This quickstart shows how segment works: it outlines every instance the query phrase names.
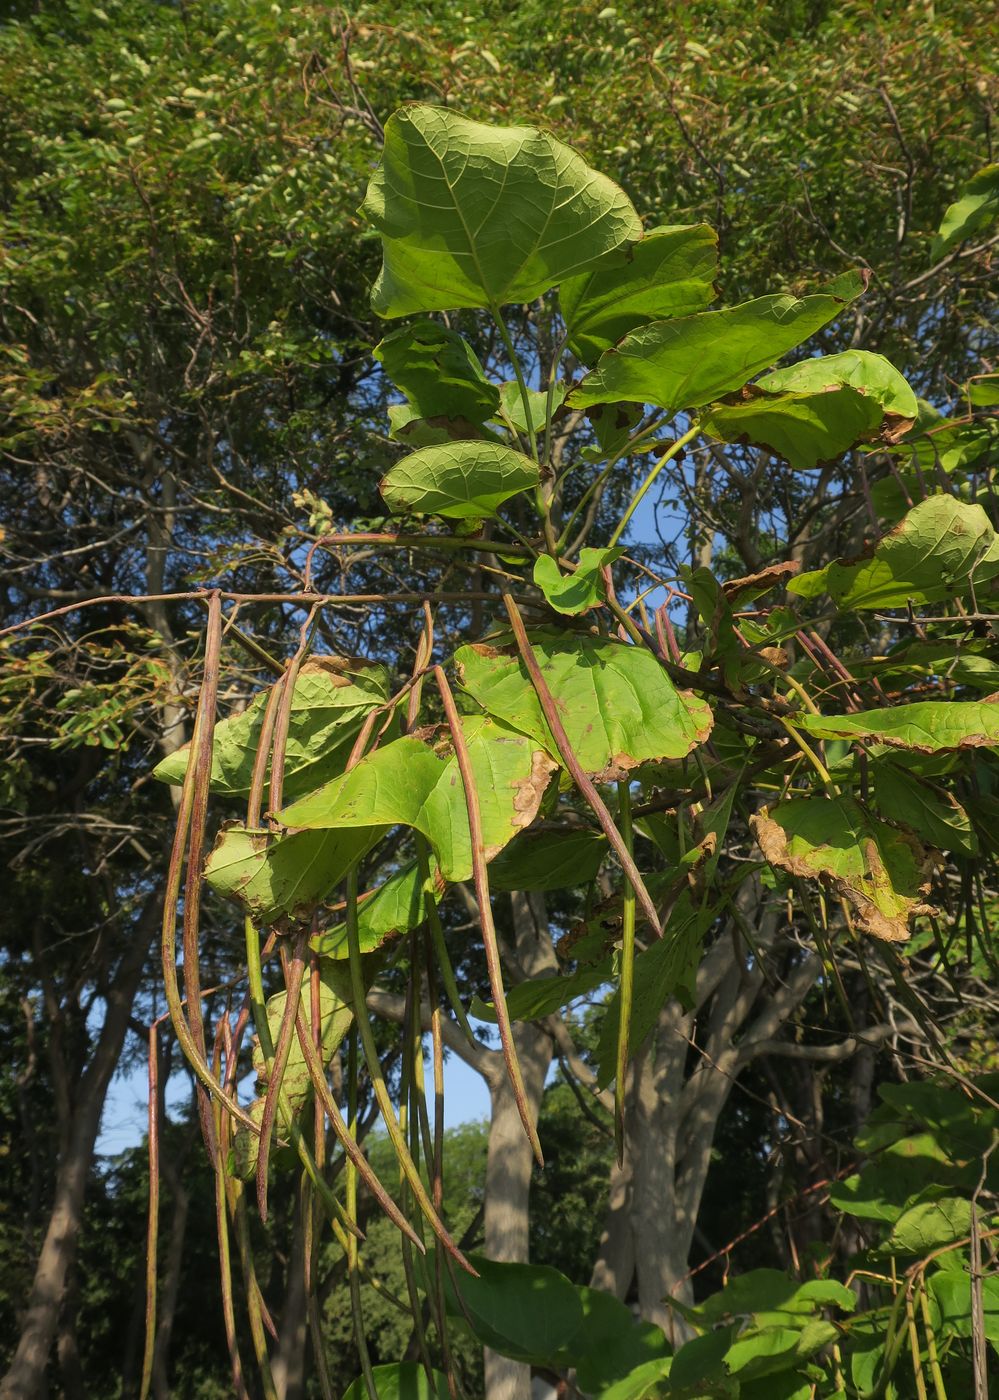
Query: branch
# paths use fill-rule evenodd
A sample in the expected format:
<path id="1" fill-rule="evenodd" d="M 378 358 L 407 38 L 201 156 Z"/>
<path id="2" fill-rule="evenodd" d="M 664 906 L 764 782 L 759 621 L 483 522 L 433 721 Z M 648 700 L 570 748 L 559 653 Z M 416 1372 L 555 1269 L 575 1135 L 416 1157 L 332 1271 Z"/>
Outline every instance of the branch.
<path id="1" fill-rule="evenodd" d="M 782 1040 L 760 1040 L 747 1047 L 752 1053 L 740 1058 L 740 1063 L 761 1055 L 770 1055 L 824 1063 L 837 1063 L 848 1059 L 864 1047 L 874 1048 L 895 1031 L 891 1024 L 881 1023 L 870 1027 L 835 1044 L 829 1045 L 808 1045 Z"/>

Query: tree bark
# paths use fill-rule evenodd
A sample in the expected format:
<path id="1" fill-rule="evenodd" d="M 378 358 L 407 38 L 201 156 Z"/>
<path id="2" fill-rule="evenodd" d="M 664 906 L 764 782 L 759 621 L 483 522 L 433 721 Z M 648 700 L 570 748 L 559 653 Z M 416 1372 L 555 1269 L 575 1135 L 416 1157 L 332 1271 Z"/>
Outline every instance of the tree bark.
<path id="1" fill-rule="evenodd" d="M 107 994 L 104 1022 L 92 1058 L 79 1083 L 73 1102 L 68 1143 L 59 1165 L 52 1209 L 39 1256 L 18 1345 L 11 1364 L 0 1385 L 0 1400 L 38 1400 L 45 1393 L 45 1373 L 58 1325 L 68 1274 L 74 1260 L 81 1223 L 86 1187 L 108 1087 L 121 1053 L 134 1000 L 159 918 L 160 898 L 149 898 Z"/>

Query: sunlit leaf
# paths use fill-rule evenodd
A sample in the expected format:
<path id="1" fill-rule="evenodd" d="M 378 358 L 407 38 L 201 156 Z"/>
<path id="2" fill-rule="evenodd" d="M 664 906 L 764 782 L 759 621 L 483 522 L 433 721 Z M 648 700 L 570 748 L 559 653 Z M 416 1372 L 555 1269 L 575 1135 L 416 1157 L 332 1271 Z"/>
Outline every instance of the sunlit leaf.
<path id="1" fill-rule="evenodd" d="M 904 377 L 885 357 L 868 351 L 848 350 L 837 354 L 813 357 L 775 371 L 759 380 L 759 387 L 769 392 L 818 392 L 848 386 L 877 402 L 885 413 L 904 420 L 916 420 L 919 410 L 915 393 Z"/>
<path id="2" fill-rule="evenodd" d="M 373 825 L 342 830 L 302 831 L 287 835 L 272 835 L 265 831 L 252 831 L 237 825 L 224 826 L 205 864 L 204 874 L 208 884 L 222 896 L 240 903 L 254 919 L 266 925 L 286 916 L 307 920 L 319 903 L 383 834 L 385 827 Z"/>
<path id="3" fill-rule="evenodd" d="M 414 736 L 402 737 L 364 757 L 351 771 L 283 810 L 278 819 L 287 827 L 339 833 L 342 829 L 401 824 L 421 831 L 432 844 L 443 878 L 451 882 L 469 878 L 473 870 L 465 794 L 446 728 L 432 735 L 433 743 Z M 485 716 L 468 716 L 461 721 L 479 797 L 486 857 L 490 859 L 534 819 L 555 764 L 535 741 Z"/>
<path id="4" fill-rule="evenodd" d="M 424 887 L 416 860 L 404 866 L 376 889 L 359 897 L 357 913 L 358 940 L 361 951 L 373 951 L 389 940 L 422 924 L 427 917 Z M 346 925 L 342 923 L 313 938 L 313 946 L 326 956 L 333 958 L 347 958 L 349 953 Z M 437 870 L 436 863 L 431 859 L 430 887 L 436 902 L 444 894 L 444 883 Z"/>
<path id="5" fill-rule="evenodd" d="M 562 575 L 556 561 L 548 554 L 537 557 L 533 572 L 534 581 L 542 591 L 548 604 L 557 611 L 569 615 L 576 615 L 600 603 L 606 595 L 601 570 L 626 552 L 623 546 L 609 549 L 585 548 L 580 551 L 576 571 Z"/>
<path id="6" fill-rule="evenodd" d="M 379 1400 L 450 1400 L 447 1377 L 435 1370 L 429 1380 L 421 1363 L 405 1361 L 374 1366 L 372 1372 Z M 368 1392 L 364 1378 L 360 1375 L 343 1394 L 343 1400 L 367 1400 Z"/>
<path id="7" fill-rule="evenodd" d="M 677 691 L 656 658 L 647 649 L 596 636 L 576 636 L 535 629 L 533 650 L 558 707 L 563 726 L 584 770 L 600 780 L 618 779 L 648 760 L 683 757 L 706 738 L 713 722 L 710 707 L 691 693 Z M 558 752 L 523 662 L 510 645 L 475 644 L 460 647 L 455 658 L 461 685 L 490 713 L 542 743 L 554 757 Z"/>
<path id="8" fill-rule="evenodd" d="M 717 268 L 717 233 L 706 224 L 665 226 L 648 230 L 641 240 L 607 257 L 588 272 L 563 281 L 558 296 L 567 331 L 569 348 L 584 363 L 593 363 L 602 352 L 638 326 L 699 311 L 710 304 L 715 295 L 714 280 Z"/>
<path id="9" fill-rule="evenodd" d="M 999 215 L 999 164 L 991 164 L 976 172 L 962 189 L 958 198 L 946 210 L 931 249 L 931 255 L 934 259 L 942 257 L 958 244 L 984 228 Z"/>
<path id="10" fill-rule="evenodd" d="M 999 745 L 999 701 L 927 701 L 836 716 L 803 715 L 796 718 L 795 723 L 819 739 L 863 739 L 924 753 Z"/>
<path id="11" fill-rule="evenodd" d="M 433 514 L 455 519 L 495 516 L 498 507 L 511 497 L 538 485 L 540 479 L 538 466 L 526 456 L 499 443 L 468 441 L 422 448 L 396 463 L 382 479 L 380 489 L 387 506 L 393 513 Z"/>
<path id="12" fill-rule="evenodd" d="M 503 414 L 520 432 L 527 433 L 528 428 L 522 393 L 516 380 L 500 385 L 500 401 Z M 528 389 L 527 397 L 531 415 L 531 429 L 536 435 L 545 429 L 549 392 Z M 562 381 L 553 386 L 551 394 L 553 415 L 564 401 L 568 386 Z"/>
<path id="13" fill-rule="evenodd" d="M 823 569 L 799 575 L 787 583 L 789 591 L 808 598 L 828 594 L 838 606 L 846 609 L 869 610 L 940 601 L 967 593 L 971 584 L 982 584 L 999 574 L 999 540 L 982 506 L 963 503 L 948 495 L 937 495 L 920 502 L 892 529 L 859 557 L 832 562 Z"/>
<path id="14" fill-rule="evenodd" d="M 864 290 L 864 280 L 853 275 L 838 281 L 830 291 L 798 300 L 790 296 L 768 296 L 730 308 L 654 323 L 629 334 L 620 344 L 604 353 L 595 368 L 567 398 L 571 408 L 627 400 L 654 405 L 673 413 L 682 408 L 697 408 L 743 386 L 748 380 L 805 341 L 842 311 L 843 307 Z"/>
<path id="15" fill-rule="evenodd" d="M 383 161 L 370 182 L 362 211 L 382 235 L 384 264 L 371 298 L 376 313 L 388 317 L 463 307 L 483 308 L 530 301 L 613 250 L 641 236 L 641 223 L 628 198 L 613 182 L 589 168 L 575 152 L 538 128 L 485 125 L 466 119 L 450 109 L 415 104 L 396 111 L 386 123 Z"/>
<path id="16" fill-rule="evenodd" d="M 961 1239 L 969 1233 L 971 1219 L 971 1201 L 966 1198 L 954 1196 L 918 1203 L 908 1208 L 897 1220 L 888 1237 L 877 1251 L 883 1255 L 900 1254 L 922 1256 L 933 1250 Z"/>
<path id="17" fill-rule="evenodd" d="M 848 904 L 858 930 L 892 942 L 908 939 L 910 920 L 918 914 L 932 912 L 922 899 L 928 888 L 928 857 L 917 838 L 877 820 L 854 798 L 817 796 L 780 803 L 770 811 L 765 808 L 750 819 L 753 832 L 768 863 L 791 875 L 818 881 Z"/>

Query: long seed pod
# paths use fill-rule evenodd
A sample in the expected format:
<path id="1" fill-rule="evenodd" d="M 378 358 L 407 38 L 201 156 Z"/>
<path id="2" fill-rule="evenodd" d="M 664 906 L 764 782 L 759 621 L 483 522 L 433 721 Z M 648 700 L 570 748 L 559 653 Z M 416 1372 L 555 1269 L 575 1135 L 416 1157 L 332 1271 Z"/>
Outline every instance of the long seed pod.
<path id="1" fill-rule="evenodd" d="M 542 1150 L 528 1102 L 507 1008 L 497 939 L 490 897 L 479 803 L 470 758 L 451 690 L 442 668 L 436 665 L 434 671 L 451 734 L 466 801 L 476 897 L 479 906 L 481 929 L 491 988 L 504 1058 L 521 1119 L 539 1165 L 544 1166 Z"/>
<path id="2" fill-rule="evenodd" d="M 292 1043 L 297 1012 L 300 1008 L 301 990 L 304 977 L 304 951 L 307 935 L 303 932 L 297 936 L 290 963 L 285 1006 L 272 1062 L 269 1067 L 268 1083 L 261 1121 L 261 1133 L 258 1151 L 256 1177 L 257 1202 L 261 1220 L 267 1221 L 267 1186 L 270 1146 L 279 1097 Z"/>
<path id="3" fill-rule="evenodd" d="M 230 1357 L 234 1392 L 238 1400 L 251 1400 L 246 1384 L 237 1337 L 232 1278 L 225 1163 L 221 1153 L 217 1152 L 215 1162 L 215 1209 L 219 1251 L 221 1290 L 225 1334 Z M 222 1108 L 209 1102 L 209 1109 L 213 1117 L 214 1140 L 217 1144 L 223 1139 L 225 1132 Z M 215 1040 L 213 1067 L 216 1079 L 220 1078 L 222 1037 L 221 1022 Z"/>
<path id="4" fill-rule="evenodd" d="M 475 1276 L 476 1272 L 457 1246 L 435 1210 L 413 1161 L 400 1128 L 384 1077 L 370 1024 L 367 1018 L 365 989 L 362 972 L 357 920 L 357 870 L 355 865 L 348 873 L 346 879 L 346 923 L 352 996 L 355 1014 L 355 1020 L 373 1088 L 385 1127 L 414 1196 L 430 1226 L 444 1247 L 460 1265 Z"/>
<path id="5" fill-rule="evenodd" d="M 370 1360 L 364 1326 L 358 1265 L 358 1247 L 356 1238 L 350 1237 L 347 1246 L 347 1258 L 349 1286 L 355 1343 L 369 1400 L 379 1400 Z M 357 1095 L 358 1055 L 357 1050 L 359 1015 L 355 1015 L 355 1026 L 351 1028 L 348 1044 L 348 1129 L 356 1138 L 357 1126 Z M 346 1202 L 348 1218 L 356 1222 L 357 1206 L 357 1170 L 349 1156 L 346 1165 Z"/>
<path id="6" fill-rule="evenodd" d="M 633 858 L 595 786 L 580 764 L 559 717 L 557 707 L 530 645 L 521 614 L 512 595 L 504 590 L 503 598 L 517 645 L 535 690 L 545 718 L 566 767 L 597 819 L 635 892 L 644 914 L 657 937 L 662 937 L 662 929 L 657 911 Z"/>
<path id="7" fill-rule="evenodd" d="M 634 978 L 636 907 L 635 889 L 625 876 L 623 895 L 622 940 L 619 997 L 619 1021 L 616 1054 L 615 1103 L 615 1139 L 618 1162 L 624 1163 L 624 1122 L 625 1100 Z M 618 784 L 622 838 L 631 854 L 633 842 L 630 786 L 625 779 Z"/>

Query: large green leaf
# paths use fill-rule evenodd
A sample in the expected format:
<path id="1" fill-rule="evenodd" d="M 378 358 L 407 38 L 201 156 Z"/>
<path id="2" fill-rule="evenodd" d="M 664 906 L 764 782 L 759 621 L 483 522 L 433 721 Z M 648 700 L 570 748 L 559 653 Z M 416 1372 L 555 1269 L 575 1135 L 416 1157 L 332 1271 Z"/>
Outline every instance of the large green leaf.
<path id="1" fill-rule="evenodd" d="M 533 651 L 555 700 L 563 726 L 583 768 L 599 780 L 618 779 L 648 760 L 683 757 L 707 738 L 713 722 L 710 707 L 691 693 L 677 691 L 650 650 L 595 636 L 575 636 L 536 630 Z M 488 712 L 544 744 L 553 757 L 558 753 L 526 669 L 515 649 L 507 645 L 472 644 L 460 647 L 455 656 L 460 683 Z"/>
<path id="2" fill-rule="evenodd" d="M 717 233 L 706 224 L 665 226 L 649 230 L 642 239 L 610 255 L 586 273 L 563 281 L 558 296 L 568 335 L 568 347 L 584 363 L 593 363 L 601 353 L 635 328 L 651 322 L 691 314 L 709 305 L 715 296 L 714 280 L 717 268 Z"/>
<path id="3" fill-rule="evenodd" d="M 928 701 L 837 716 L 803 715 L 797 717 L 795 723 L 819 739 L 861 739 L 925 753 L 973 747 L 990 747 L 999 745 L 999 701 Z"/>
<path id="4" fill-rule="evenodd" d="M 978 841 L 967 812 L 951 793 L 882 757 L 872 765 L 874 797 L 877 808 L 883 815 L 903 822 L 934 847 L 970 856 L 978 854 Z"/>
<path id="5" fill-rule="evenodd" d="M 585 1316 L 580 1293 L 558 1270 L 544 1266 L 492 1261 L 480 1255 L 468 1256 L 480 1275 L 477 1279 L 462 1271 L 452 1270 L 450 1291 L 456 1289 L 460 1297 L 460 1311 L 481 1343 L 513 1359 L 530 1364 L 549 1365 L 579 1332 Z M 457 1312 L 458 1302 L 451 1296 L 450 1302 Z"/>
<path id="6" fill-rule="evenodd" d="M 384 263 L 371 298 L 375 311 L 386 318 L 433 310 L 498 307 L 508 302 L 528 302 L 615 249 L 642 236 L 640 219 L 622 190 L 591 168 L 572 150 L 537 128 L 482 125 L 445 108 L 413 104 L 394 113 L 386 123 L 383 161 L 370 182 L 362 210 L 382 236 Z"/>
<path id="7" fill-rule="evenodd" d="M 947 208 L 931 250 L 931 257 L 940 258 L 961 242 L 970 237 L 999 216 L 999 164 L 991 164 L 976 172 L 962 189 L 958 199 Z"/>
<path id="8" fill-rule="evenodd" d="M 387 669 L 375 663 L 334 656 L 312 656 L 302 665 L 295 686 L 290 711 L 284 773 L 285 792 L 289 795 L 306 790 L 342 769 L 364 716 L 388 700 L 390 679 Z M 214 727 L 211 790 L 231 796 L 248 794 L 269 692 L 258 693 L 244 712 L 221 721 Z M 182 784 L 189 759 L 189 746 L 185 746 L 158 763 L 153 776 L 170 784 Z"/>
<path id="9" fill-rule="evenodd" d="M 636 1368 L 626 1376 L 606 1389 L 600 1392 L 600 1400 L 657 1400 L 657 1397 L 665 1397 L 670 1393 L 668 1377 L 672 1364 L 672 1358 L 663 1358 L 646 1362 Z"/>
<path id="10" fill-rule="evenodd" d="M 927 890 L 928 862 L 926 852 L 915 837 L 876 819 L 856 800 L 847 796 L 833 798 L 819 796 L 780 803 L 769 813 L 765 807 L 750 819 L 754 834 L 768 863 L 792 875 L 820 882 L 848 903 L 857 929 L 887 941 L 903 941 L 909 937 L 909 920 L 917 914 L 931 912 L 922 899 Z"/>
<path id="11" fill-rule="evenodd" d="M 207 882 L 218 893 L 241 904 L 255 920 L 266 925 L 286 916 L 297 919 L 309 919 L 316 906 L 358 860 L 368 852 L 386 828 L 382 826 L 366 826 L 353 829 L 304 831 L 278 836 L 261 830 L 251 831 L 237 824 L 223 827 L 214 847 L 207 858 L 204 871 Z"/>
<path id="12" fill-rule="evenodd" d="M 567 403 L 573 407 L 627 400 L 658 406 L 670 412 L 702 406 L 736 389 L 806 340 L 841 312 L 844 306 L 863 291 L 864 280 L 852 275 L 837 282 L 829 292 L 799 299 L 789 296 L 768 296 L 733 307 L 672 320 L 655 322 L 628 335 L 619 345 L 603 353 L 596 367 L 568 397 Z"/>
<path id="13" fill-rule="evenodd" d="M 374 1366 L 372 1370 L 378 1400 L 450 1400 L 447 1377 L 436 1370 L 429 1380 L 421 1363 L 405 1361 Z M 356 1379 L 343 1394 L 343 1400 L 367 1400 L 368 1391 L 362 1375 Z"/>
<path id="14" fill-rule="evenodd" d="M 875 353 L 858 350 L 848 350 L 834 355 L 813 357 L 775 371 L 759 380 L 759 387 L 769 392 L 817 392 L 849 386 L 878 403 L 885 413 L 904 420 L 916 420 L 919 410 L 916 395 L 902 374 L 884 357 Z"/>
<path id="15" fill-rule="evenodd" d="M 565 1363 L 576 1368 L 578 1387 L 586 1394 L 602 1395 L 606 1387 L 631 1374 L 638 1365 L 657 1361 L 661 1366 L 671 1352 L 662 1330 L 653 1324 L 635 1319 L 631 1309 L 611 1294 L 587 1287 L 577 1287 L 583 1311 L 583 1319 L 578 1332 L 569 1341 L 565 1349 Z"/>
<path id="16" fill-rule="evenodd" d="M 968 1234 L 971 1222 L 971 1201 L 964 1197 L 951 1196 L 915 1204 L 908 1208 L 895 1223 L 890 1234 L 877 1251 L 883 1255 L 898 1254 L 922 1256 L 939 1247 L 956 1242 Z"/>
<path id="17" fill-rule="evenodd" d="M 971 1337 L 973 1328 L 972 1316 L 971 1277 L 963 1270 L 946 1269 L 932 1274 L 928 1282 L 935 1300 L 940 1309 L 944 1328 L 960 1337 Z M 993 1273 L 982 1280 L 982 1316 L 984 1335 L 995 1346 L 999 1346 L 999 1276 Z"/>
<path id="18" fill-rule="evenodd" d="M 427 420 L 440 416 L 452 419 L 462 418 L 472 423 L 482 423 L 494 414 L 499 404 L 499 390 L 488 381 L 472 348 L 459 334 L 434 321 L 422 320 L 398 329 L 383 339 L 372 352 L 394 384 L 405 394 L 417 417 Z"/>
<path id="19" fill-rule="evenodd" d="M 788 1319 L 799 1318 L 798 1327 L 821 1306 L 834 1306 L 851 1312 L 856 1306 L 856 1294 L 835 1280 L 811 1280 L 803 1284 L 776 1269 L 758 1268 L 736 1276 L 720 1290 L 692 1309 L 691 1313 L 701 1322 L 714 1326 L 740 1316 L 756 1314 L 782 1315 Z"/>
<path id="20" fill-rule="evenodd" d="M 999 540 L 982 506 L 966 504 L 947 494 L 929 497 L 909 511 L 904 518 L 872 547 L 854 559 L 835 561 L 821 570 L 805 573 L 788 581 L 788 591 L 808 598 L 827 593 L 839 607 L 854 610 L 870 610 L 941 601 L 967 592 L 971 584 L 981 584 L 999 574 Z"/>
<path id="21" fill-rule="evenodd" d="M 538 485 L 540 479 L 538 466 L 526 456 L 501 444 L 482 441 L 464 441 L 425 447 L 397 462 L 381 480 L 380 489 L 386 504 L 392 512 L 433 514 L 455 519 L 479 518 L 495 515 L 498 507 L 512 496 Z"/>
<path id="22" fill-rule="evenodd" d="M 701 417 L 700 426 L 705 433 L 724 442 L 749 443 L 767 448 L 795 468 L 806 470 L 836 459 L 852 446 L 876 433 L 882 422 L 882 410 L 876 402 L 849 388 L 824 391 L 765 394 L 755 384 L 746 388 L 731 401 L 713 404 Z"/>
<path id="23" fill-rule="evenodd" d="M 352 770 L 283 810 L 278 818 L 286 827 L 338 832 L 345 828 L 367 828 L 377 825 L 406 825 L 422 832 L 432 844 L 444 880 L 452 882 L 469 878 L 473 870 L 465 794 L 446 728 L 430 742 L 412 735 L 400 738 L 362 759 Z M 536 742 L 486 716 L 467 716 L 461 720 L 479 799 L 486 856 L 489 860 L 533 820 L 555 765 Z"/>

